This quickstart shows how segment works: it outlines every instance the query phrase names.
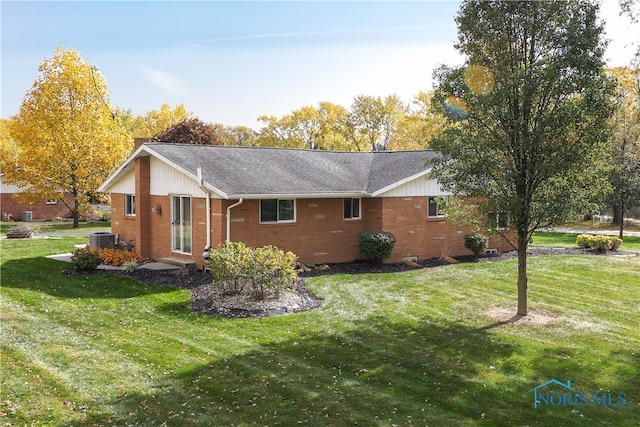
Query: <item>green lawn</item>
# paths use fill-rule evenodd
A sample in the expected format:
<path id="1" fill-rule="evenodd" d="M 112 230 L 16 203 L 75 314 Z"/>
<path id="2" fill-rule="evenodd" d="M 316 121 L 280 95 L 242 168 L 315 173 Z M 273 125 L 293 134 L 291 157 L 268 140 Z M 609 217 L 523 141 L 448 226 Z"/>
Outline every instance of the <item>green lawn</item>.
<path id="1" fill-rule="evenodd" d="M 44 234 L 54 232 L 90 231 L 110 231 L 110 222 L 105 221 L 93 222 L 80 222 L 78 229 L 73 229 L 73 221 L 35 221 L 33 222 L 0 222 L 0 234 L 5 235 L 12 228 L 18 226 L 27 226 L 38 233 Z"/>
<path id="2" fill-rule="evenodd" d="M 262 319 L 223 319 L 190 313 L 187 291 L 143 285 L 122 277 L 97 275 L 62 275 L 65 264 L 42 258 L 47 254 L 70 251 L 76 243 L 86 242 L 86 236 L 71 236 L 58 239 L 2 240 L 2 283 L 0 298 L 2 337 L 2 372 L 0 388 L 0 425 L 27 425 L 288 426 L 298 424 L 320 426 L 419 426 L 586 425 L 637 426 L 640 419 L 640 310 L 640 261 L 630 258 L 583 256 L 534 257 L 530 259 L 530 306 L 534 313 L 554 316 L 548 324 L 500 323 L 486 313 L 501 307 L 515 311 L 516 262 L 468 263 L 396 274 L 327 276 L 308 280 L 308 286 L 325 301 L 322 308 L 307 313 Z M 532 389 L 552 378 L 570 384 L 579 393 L 612 393 L 611 404 L 626 399 L 625 406 L 542 406 L 534 410 Z M 546 391 L 564 392 L 552 385 Z"/>
<path id="3" fill-rule="evenodd" d="M 577 247 L 576 240 L 578 234 L 574 233 L 544 232 L 536 232 L 533 237 L 532 246 L 539 246 L 562 247 Z M 632 236 L 625 236 L 622 244 L 619 249 L 621 251 L 640 252 L 640 237 Z M 617 237 L 619 235 L 612 231 L 610 235 Z"/>

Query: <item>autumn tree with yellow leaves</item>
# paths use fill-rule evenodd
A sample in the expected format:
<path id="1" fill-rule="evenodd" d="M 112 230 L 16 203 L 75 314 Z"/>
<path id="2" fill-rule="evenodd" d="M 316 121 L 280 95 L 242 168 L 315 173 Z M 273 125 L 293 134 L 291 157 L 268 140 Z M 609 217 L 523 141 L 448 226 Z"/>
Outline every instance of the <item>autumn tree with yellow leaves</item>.
<path id="1" fill-rule="evenodd" d="M 44 60 L 39 67 L 40 74 L 24 97 L 18 114 L 8 121 L 9 138 L 16 143 L 15 162 L 11 165 L 5 165 L 6 182 L 19 186 L 24 191 L 18 195 L 20 202 L 37 203 L 50 199 L 64 201 L 64 193 L 73 194 L 73 204 L 67 205 L 73 215 L 74 227 L 78 226 L 80 214 L 99 186 L 124 160 L 132 148 L 132 139 L 111 108 L 106 83 L 101 73 L 89 63 L 83 60 L 77 52 L 59 47 L 53 57 Z"/>
<path id="2" fill-rule="evenodd" d="M 193 112 L 187 110 L 183 104 L 179 104 L 172 108 L 169 104 L 162 104 L 160 109 L 147 111 L 144 116 L 140 116 L 132 117 L 131 112 L 126 110 L 126 116 L 129 117 L 128 126 L 133 137 L 151 138 L 165 131 L 178 123 L 193 119 L 197 119 Z"/>

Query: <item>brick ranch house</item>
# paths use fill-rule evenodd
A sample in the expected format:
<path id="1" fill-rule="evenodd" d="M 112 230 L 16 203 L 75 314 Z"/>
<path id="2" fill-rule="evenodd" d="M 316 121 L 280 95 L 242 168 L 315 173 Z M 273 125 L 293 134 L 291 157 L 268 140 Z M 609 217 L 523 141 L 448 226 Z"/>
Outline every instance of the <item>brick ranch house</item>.
<path id="1" fill-rule="evenodd" d="M 5 183 L 5 174 L 0 172 L 0 207 L 2 215 L 2 220 L 9 220 L 20 221 L 23 217 L 23 212 L 31 212 L 31 220 L 51 220 L 57 218 L 72 218 L 72 213 L 62 200 L 50 200 L 36 204 L 27 204 L 18 202 L 14 196 L 24 190 L 14 185 Z M 74 206 L 73 196 L 67 192 L 64 197 L 66 202 L 70 206 Z"/>
<path id="2" fill-rule="evenodd" d="M 393 232 L 397 240 L 393 253 L 387 262 L 398 262 L 407 257 L 425 259 L 447 255 L 471 254 L 464 246 L 464 235 L 469 231 L 451 224 L 438 211 L 435 197 L 445 195 L 436 182 L 425 178 L 430 169 L 424 165 L 437 154 L 432 151 L 365 152 L 338 152 L 295 149 L 148 143 L 139 146 L 127 160 L 100 186 L 99 191 L 111 193 L 112 231 L 119 241 L 133 241 L 134 249 L 140 256 L 151 259 L 170 258 L 193 261 L 199 267 L 204 266 L 203 253 L 206 247 L 221 247 L 226 240 L 241 241 L 252 248 L 270 244 L 296 254 L 301 262 L 329 263 L 346 262 L 361 258 L 358 246 L 358 235 L 362 230 L 375 229 Z M 490 242 L 490 249 L 506 250 L 506 243 Z"/>

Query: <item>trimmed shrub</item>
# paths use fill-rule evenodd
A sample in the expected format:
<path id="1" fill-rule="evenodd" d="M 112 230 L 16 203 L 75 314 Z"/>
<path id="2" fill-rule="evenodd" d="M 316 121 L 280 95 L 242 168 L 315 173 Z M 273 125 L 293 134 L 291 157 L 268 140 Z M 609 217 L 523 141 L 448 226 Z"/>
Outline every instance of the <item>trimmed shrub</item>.
<path id="1" fill-rule="evenodd" d="M 96 251 L 91 251 L 88 247 L 86 248 L 81 248 L 74 251 L 71 258 L 71 262 L 72 266 L 75 271 L 91 271 L 96 269 L 102 262 L 102 261 Z"/>
<path id="2" fill-rule="evenodd" d="M 390 257 L 396 242 L 395 236 L 390 232 L 378 230 L 365 230 L 359 234 L 359 249 L 361 254 L 365 257 L 375 262 L 381 262 L 385 259 Z"/>
<path id="3" fill-rule="evenodd" d="M 211 251 L 208 265 L 215 283 L 222 292 L 230 294 L 250 294 L 259 299 L 264 299 L 269 295 L 278 296 L 282 290 L 296 289 L 297 275 L 296 267 L 297 257 L 291 252 L 285 252 L 274 246 L 266 246 L 254 249 L 247 247 L 243 242 L 227 242 L 226 246 Z"/>
<path id="4" fill-rule="evenodd" d="M 589 248 L 589 240 L 592 236 L 585 234 L 580 234 L 579 236 L 578 234 L 576 241 L 577 245 L 581 248 Z"/>
<path id="5" fill-rule="evenodd" d="M 478 257 L 478 253 L 479 254 L 486 251 L 488 246 L 488 237 L 482 234 L 476 233 L 465 235 L 464 242 L 465 247 L 473 252 L 474 257 Z"/>
<path id="6" fill-rule="evenodd" d="M 227 242 L 226 246 L 210 251 L 208 266 L 213 277 L 213 279 L 225 293 L 234 294 L 240 294 L 243 290 L 248 262 L 252 255 L 251 249 L 241 242 Z"/>
<path id="7" fill-rule="evenodd" d="M 610 250 L 613 251 L 617 251 L 621 244 L 622 244 L 623 240 L 617 237 L 610 237 Z"/>
<path id="8" fill-rule="evenodd" d="M 577 237 L 576 242 L 579 247 L 584 248 L 589 248 L 597 250 L 602 252 L 611 251 L 615 251 L 619 248 L 623 241 L 617 237 L 604 235 L 592 235 L 582 234 Z"/>
<path id="9" fill-rule="evenodd" d="M 608 237 L 603 235 L 595 235 L 590 237 L 589 242 L 589 247 L 603 252 L 607 251 L 610 247 L 610 243 Z"/>
<path id="10" fill-rule="evenodd" d="M 253 261 L 250 267 L 249 279 L 251 283 L 251 291 L 253 295 L 259 299 L 264 299 L 268 293 L 272 293 L 277 296 L 284 290 L 295 289 L 297 274 L 296 268 L 297 258 L 293 253 L 289 252 L 286 253 L 277 247 L 268 245 L 260 248 L 253 249 Z"/>

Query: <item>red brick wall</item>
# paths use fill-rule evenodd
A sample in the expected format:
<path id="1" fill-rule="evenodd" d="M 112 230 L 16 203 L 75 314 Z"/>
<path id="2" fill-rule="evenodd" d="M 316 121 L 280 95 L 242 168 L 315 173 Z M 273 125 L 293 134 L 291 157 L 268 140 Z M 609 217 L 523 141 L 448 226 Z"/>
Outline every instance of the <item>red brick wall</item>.
<path id="1" fill-rule="evenodd" d="M 298 255 L 300 262 L 328 263 L 349 261 L 361 258 L 358 247 L 358 234 L 365 229 L 380 229 L 392 232 L 397 240 L 392 256 L 386 262 L 397 262 L 408 256 L 415 256 L 421 259 L 439 257 L 444 254 L 452 255 L 471 254 L 464 246 L 464 235 L 472 231 L 449 223 L 443 218 L 427 218 L 427 197 L 362 199 L 362 220 L 343 220 L 342 199 L 301 199 L 296 201 L 296 223 L 259 224 L 259 200 L 249 200 L 232 210 L 231 241 L 242 241 L 251 247 L 272 244 Z M 508 247 L 503 243 L 498 249 L 504 250 Z M 498 247 L 496 242 L 491 242 L 489 247 Z"/>
<path id="2" fill-rule="evenodd" d="M 14 221 L 21 221 L 22 211 L 33 211 L 32 220 L 52 220 L 56 218 L 72 218 L 72 213 L 61 200 L 56 204 L 50 204 L 42 203 L 35 205 L 19 203 L 14 198 L 12 193 L 1 193 L 0 208 L 2 213 L 10 214 Z M 74 206 L 72 194 L 66 194 L 65 199 L 70 206 Z"/>
<path id="3" fill-rule="evenodd" d="M 397 240 L 390 262 L 399 261 L 404 257 L 416 256 L 420 259 L 427 259 L 444 255 L 456 256 L 473 254 L 464 245 L 464 235 L 472 232 L 471 228 L 459 227 L 449 222 L 443 217 L 432 218 L 428 216 L 428 197 L 396 197 L 382 199 L 384 216 L 381 228 L 394 234 Z M 495 248 L 502 252 L 511 248 L 506 242 L 500 243 L 492 239 L 489 243 L 489 248 Z"/>
<path id="4" fill-rule="evenodd" d="M 156 260 L 166 257 L 170 257 L 195 261 L 201 268 L 202 264 L 202 253 L 206 245 L 206 202 L 204 198 L 192 198 L 192 247 L 191 254 L 185 254 L 172 251 L 171 206 L 171 198 L 167 196 L 149 196 L 148 201 L 148 206 L 145 213 L 138 202 L 138 198 L 136 194 L 136 216 L 125 216 L 124 204 L 125 194 L 112 193 L 112 232 L 119 235 L 119 241 L 134 240 L 135 250 L 141 257 Z M 147 247 L 146 252 L 142 251 L 140 242 Z M 140 225 L 141 221 L 147 222 L 147 228 Z M 213 235 L 216 233 L 215 225 L 212 220 Z M 213 242 L 212 246 L 218 246 Z"/>
<path id="5" fill-rule="evenodd" d="M 136 246 L 138 254 L 144 258 L 152 257 L 152 236 L 150 182 L 150 157 L 139 157 L 135 159 L 135 189 L 136 219 L 135 223 L 136 231 Z"/>
<path id="6" fill-rule="evenodd" d="M 296 203 L 296 223 L 260 224 L 259 219 L 259 200 L 247 200 L 241 205 L 231 210 L 231 240 L 243 242 L 249 246 L 257 247 L 269 244 L 277 246 L 286 251 L 293 251 L 298 257 L 300 262 L 312 261 L 316 263 L 329 263 L 353 260 L 359 258 L 358 241 L 358 234 L 365 228 L 366 220 L 343 220 L 343 199 L 298 199 Z"/>
<path id="7" fill-rule="evenodd" d="M 256 247 L 270 244 L 295 253 L 301 262 L 329 263 L 350 261 L 361 258 L 358 247 L 358 234 L 365 229 L 382 229 L 394 233 L 397 240 L 392 256 L 387 262 L 397 262 L 408 256 L 426 259 L 447 254 L 452 256 L 472 253 L 464 247 L 464 235 L 471 231 L 454 226 L 442 218 L 427 218 L 427 197 L 361 199 L 362 220 L 343 220 L 343 199 L 301 199 L 296 201 L 296 223 L 259 224 L 259 200 L 247 200 L 231 210 L 231 240 L 243 242 L 249 246 Z M 199 268 L 203 266 L 202 253 L 206 243 L 206 201 L 202 198 L 192 198 L 192 255 L 171 252 L 171 197 L 151 196 L 149 202 L 148 228 L 150 233 L 150 258 L 172 257 L 193 260 Z M 124 194 L 112 194 L 112 231 L 120 234 L 120 240 L 134 239 L 139 251 L 137 230 L 142 229 L 135 224 L 141 217 L 128 218 L 124 216 Z M 226 238 L 226 208 L 237 201 L 211 199 L 211 247 L 215 248 L 223 245 Z M 509 249 L 508 244 L 491 242 L 489 248 Z"/>
<path id="8" fill-rule="evenodd" d="M 452 255 L 457 255 L 469 252 L 464 247 L 464 231 L 449 223 L 443 218 L 428 218 L 427 213 L 427 197 L 398 197 L 383 199 L 384 220 L 382 228 L 393 233 L 397 241 L 390 261 L 397 261 L 405 257 L 410 257 L 414 256 L 423 259 L 438 257 L 444 253 Z"/>

